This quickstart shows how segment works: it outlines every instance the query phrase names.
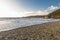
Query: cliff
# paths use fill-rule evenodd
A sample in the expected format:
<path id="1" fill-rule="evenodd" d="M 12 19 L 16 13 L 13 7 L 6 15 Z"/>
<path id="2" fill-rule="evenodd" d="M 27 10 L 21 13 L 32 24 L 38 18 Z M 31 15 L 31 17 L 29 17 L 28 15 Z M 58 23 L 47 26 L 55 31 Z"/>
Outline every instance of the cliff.
<path id="1" fill-rule="evenodd" d="M 49 18 L 60 18 L 60 9 L 56 10 L 53 12 L 49 14 L 48 15 Z"/>

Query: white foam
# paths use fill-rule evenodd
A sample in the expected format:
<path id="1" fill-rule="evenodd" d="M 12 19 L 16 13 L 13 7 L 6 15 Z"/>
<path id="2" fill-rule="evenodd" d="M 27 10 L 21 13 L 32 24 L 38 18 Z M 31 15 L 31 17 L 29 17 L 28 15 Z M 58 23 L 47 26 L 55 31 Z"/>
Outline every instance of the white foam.
<path id="1" fill-rule="evenodd" d="M 12 22 L 2 21 L 0 21 L 0 25 L 4 25 Z"/>
<path id="2" fill-rule="evenodd" d="M 6 31 L 17 28 L 24 27 L 32 25 L 40 24 L 50 22 L 55 21 L 59 21 L 60 19 L 47 19 L 35 18 L 24 18 L 20 19 L 15 19 L 9 20 L 11 19 L 7 20 L 0 21 L 0 33 L 2 31 Z"/>

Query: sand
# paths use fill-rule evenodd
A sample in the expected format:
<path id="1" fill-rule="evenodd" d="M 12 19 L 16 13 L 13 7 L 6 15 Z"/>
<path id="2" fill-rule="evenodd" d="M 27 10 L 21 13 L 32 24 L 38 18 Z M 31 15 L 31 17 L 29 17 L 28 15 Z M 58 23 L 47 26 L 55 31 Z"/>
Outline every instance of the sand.
<path id="1" fill-rule="evenodd" d="M 0 33 L 0 40 L 60 40 L 60 21 L 55 21 L 57 22 L 51 22 L 42 24 L 34 25 L 26 27 L 19 28 L 7 31 L 1 32 Z"/>

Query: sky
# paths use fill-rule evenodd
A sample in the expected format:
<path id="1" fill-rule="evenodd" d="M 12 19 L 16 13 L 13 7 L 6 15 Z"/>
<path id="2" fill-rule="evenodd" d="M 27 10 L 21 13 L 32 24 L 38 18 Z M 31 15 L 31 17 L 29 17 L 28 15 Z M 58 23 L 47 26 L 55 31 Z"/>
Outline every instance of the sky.
<path id="1" fill-rule="evenodd" d="M 0 0 L 0 17 L 18 17 L 29 16 L 42 15 L 46 15 L 55 10 L 59 9 L 60 7 L 60 0 Z"/>
<path id="2" fill-rule="evenodd" d="M 19 4 L 23 4 L 21 5 L 25 8 L 27 8 L 27 10 L 45 10 L 46 8 L 52 6 L 50 5 L 57 6 L 58 6 L 60 2 L 60 0 L 18 0 L 17 3 Z"/>

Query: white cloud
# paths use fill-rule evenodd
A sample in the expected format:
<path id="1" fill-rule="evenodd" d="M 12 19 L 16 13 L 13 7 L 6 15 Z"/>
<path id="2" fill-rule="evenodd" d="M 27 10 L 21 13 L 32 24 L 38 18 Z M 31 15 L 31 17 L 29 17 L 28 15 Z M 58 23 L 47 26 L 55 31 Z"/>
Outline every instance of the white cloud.
<path id="1" fill-rule="evenodd" d="M 51 12 L 60 8 L 57 6 L 50 5 L 52 6 L 48 7 L 46 10 L 40 11 L 42 10 L 36 11 L 27 11 L 23 12 L 25 13 L 25 16 L 30 16 L 41 15 L 47 15 Z"/>
<path id="2" fill-rule="evenodd" d="M 24 14 L 26 16 L 30 16 L 41 15 L 47 15 L 49 13 L 47 11 L 43 11 L 39 10 L 40 11 L 25 11 Z"/>
<path id="3" fill-rule="evenodd" d="M 48 13 L 48 12 L 44 10 L 45 11 L 37 11 L 37 14 L 40 15 L 47 15 Z"/>
<path id="4" fill-rule="evenodd" d="M 51 5 L 52 6 L 48 7 L 48 10 L 52 10 L 50 11 L 58 9 L 59 7 Z"/>
<path id="5" fill-rule="evenodd" d="M 60 6 L 54 6 L 52 5 L 50 6 L 46 9 L 43 11 L 48 12 L 48 14 L 60 8 L 58 7 Z"/>

